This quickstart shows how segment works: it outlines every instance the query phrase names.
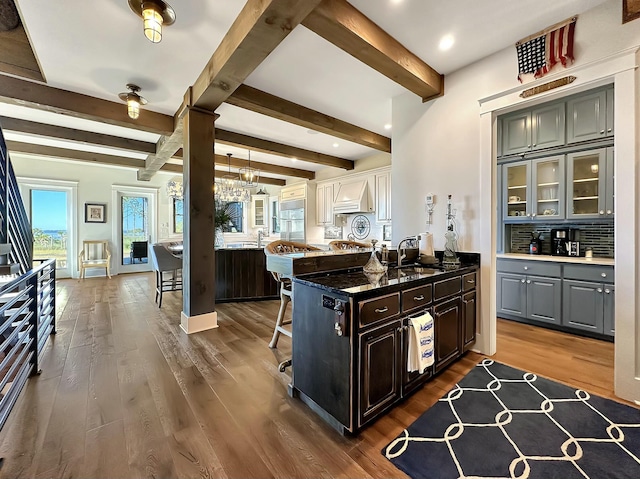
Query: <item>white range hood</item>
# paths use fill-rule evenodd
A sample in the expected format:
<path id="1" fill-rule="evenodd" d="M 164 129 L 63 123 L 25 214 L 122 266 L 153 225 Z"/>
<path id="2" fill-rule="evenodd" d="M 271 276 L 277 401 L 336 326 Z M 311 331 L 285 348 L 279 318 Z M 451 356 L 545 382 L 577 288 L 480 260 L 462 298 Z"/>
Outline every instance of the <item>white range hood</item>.
<path id="1" fill-rule="evenodd" d="M 369 213 L 374 211 L 373 205 L 369 198 L 367 178 L 356 178 L 339 183 L 337 192 L 334 197 L 333 212 L 335 214 L 364 213 Z"/>

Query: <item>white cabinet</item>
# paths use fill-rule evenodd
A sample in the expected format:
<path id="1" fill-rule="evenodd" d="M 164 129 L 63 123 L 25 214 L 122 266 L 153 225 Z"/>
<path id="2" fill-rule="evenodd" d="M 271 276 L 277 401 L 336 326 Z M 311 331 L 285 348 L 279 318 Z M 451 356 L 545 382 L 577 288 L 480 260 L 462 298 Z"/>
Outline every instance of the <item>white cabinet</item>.
<path id="1" fill-rule="evenodd" d="M 318 184 L 316 191 L 316 224 L 319 226 L 329 226 L 334 224 L 333 206 L 334 198 L 334 183 L 326 183 L 324 184 Z"/>
<path id="2" fill-rule="evenodd" d="M 252 205 L 251 226 L 254 228 L 266 228 L 268 225 L 268 221 L 269 195 L 252 195 Z"/>
<path id="3" fill-rule="evenodd" d="M 270 228 L 269 233 L 274 235 L 280 233 L 279 203 L 279 196 L 270 196 L 269 199 L 269 220 Z"/>
<path id="4" fill-rule="evenodd" d="M 283 201 L 293 200 L 300 199 L 306 199 L 307 187 L 306 183 L 299 183 L 292 185 L 287 185 L 283 187 L 280 192 L 280 200 Z"/>
<path id="5" fill-rule="evenodd" d="M 387 170 L 375 174 L 375 203 L 376 223 L 391 223 L 391 171 Z"/>

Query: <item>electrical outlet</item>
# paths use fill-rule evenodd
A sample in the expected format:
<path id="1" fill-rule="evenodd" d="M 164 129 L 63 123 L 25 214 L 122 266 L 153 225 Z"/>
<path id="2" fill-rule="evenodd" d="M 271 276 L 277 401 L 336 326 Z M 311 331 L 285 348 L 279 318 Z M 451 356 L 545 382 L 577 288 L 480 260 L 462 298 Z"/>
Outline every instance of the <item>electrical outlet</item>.
<path id="1" fill-rule="evenodd" d="M 435 202 L 435 195 L 431 193 L 430 193 L 425 196 L 425 204 L 430 206 L 434 204 Z"/>

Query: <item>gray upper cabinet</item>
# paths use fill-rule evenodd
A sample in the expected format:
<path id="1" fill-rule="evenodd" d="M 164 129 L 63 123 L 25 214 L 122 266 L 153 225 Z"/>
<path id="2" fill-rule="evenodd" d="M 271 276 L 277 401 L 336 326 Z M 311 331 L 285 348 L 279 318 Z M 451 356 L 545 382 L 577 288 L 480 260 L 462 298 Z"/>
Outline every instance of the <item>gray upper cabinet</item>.
<path id="1" fill-rule="evenodd" d="M 507 115 L 502 118 L 502 156 L 525 153 L 531 150 L 531 115 L 530 111 L 525 111 Z"/>
<path id="2" fill-rule="evenodd" d="M 567 101 L 567 143 L 573 143 L 604 138 L 609 136 L 613 136 L 614 131 L 613 124 L 613 88 L 588 93 L 574 97 Z"/>
<path id="3" fill-rule="evenodd" d="M 565 207 L 566 203 L 565 184 L 565 159 L 564 155 L 560 155 L 541 159 L 532 160 L 531 175 L 531 212 L 533 220 L 545 221 L 565 218 Z"/>
<path id="4" fill-rule="evenodd" d="M 602 148 L 594 150 L 567 154 L 567 219 L 601 219 L 612 218 L 614 213 L 613 206 L 613 196 L 614 192 L 613 185 L 614 177 L 613 164 L 613 148 Z"/>
<path id="5" fill-rule="evenodd" d="M 505 156 L 520 154 L 532 151 L 561 146 L 565 145 L 565 102 L 557 102 L 533 109 L 506 115 L 502 118 L 502 144 L 501 154 Z"/>
<path id="6" fill-rule="evenodd" d="M 504 220 L 510 222 L 527 222 L 531 221 L 532 208 L 531 207 L 531 160 L 521 161 L 502 165 L 502 212 Z"/>
<path id="7" fill-rule="evenodd" d="M 562 146 L 565 144 L 565 105 L 563 101 L 560 103 L 555 103 L 531 110 L 531 149 L 534 150 Z"/>

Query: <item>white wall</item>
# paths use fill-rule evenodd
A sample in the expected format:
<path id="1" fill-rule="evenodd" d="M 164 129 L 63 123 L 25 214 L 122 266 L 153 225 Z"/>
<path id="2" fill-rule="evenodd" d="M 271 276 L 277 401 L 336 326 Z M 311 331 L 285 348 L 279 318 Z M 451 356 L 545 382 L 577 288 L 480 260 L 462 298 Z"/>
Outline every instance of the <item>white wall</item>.
<path id="1" fill-rule="evenodd" d="M 149 182 L 137 181 L 135 169 L 116 167 L 66 160 L 45 159 L 14 153 L 10 153 L 16 176 L 41 179 L 77 181 L 77 204 L 78 246 L 84 239 L 110 239 L 112 251 L 115 251 L 115 240 L 113 236 L 114 222 L 117 222 L 116 213 L 116 205 L 112 201 L 112 184 L 139 187 L 156 188 L 158 193 L 158 232 L 151 232 L 153 241 L 171 238 L 181 238 L 182 235 L 172 235 L 172 203 L 166 192 L 166 182 L 176 174 L 160 172 Z M 85 203 L 106 203 L 106 223 L 84 223 L 84 207 Z"/>
<path id="2" fill-rule="evenodd" d="M 452 194 L 457 216 L 460 250 L 481 252 L 483 256 L 481 274 L 483 287 L 481 293 L 482 318 L 477 348 L 492 355 L 495 345 L 495 196 L 491 189 L 495 187 L 495 154 L 490 149 L 496 133 L 491 131 L 498 108 L 481 118 L 481 99 L 504 97 L 502 112 L 523 101 L 516 94 L 528 86 L 517 83 L 517 64 L 515 47 L 509 48 L 445 77 L 445 96 L 424 104 L 414 94 L 404 94 L 393 99 L 392 173 L 393 207 L 393 240 L 424 230 L 426 217 L 423 195 L 428 192 L 435 193 L 437 201 L 433 225 L 426 230 L 433 232 L 436 250 L 444 246 L 446 194 Z M 584 73 L 591 65 L 640 43 L 640 19 L 621 26 L 621 1 L 610 0 L 579 17 L 575 37 L 575 64 L 569 69 L 556 68 L 549 77 L 569 75 L 574 71 L 583 71 L 581 82 L 587 74 L 595 83 L 597 75 L 616 82 L 616 108 L 627 102 L 636 98 L 637 83 L 629 86 L 617 70 Z M 628 399 L 640 399 L 640 385 L 632 379 L 640 367 L 636 352 L 640 347 L 634 343 L 639 341 L 635 284 L 638 268 L 634 248 L 616 248 L 616 284 L 622 283 L 621 271 L 632 281 L 629 289 L 616 290 L 616 318 L 619 335 L 616 344 L 616 393 Z M 634 128 L 638 114 L 631 107 L 616 112 L 616 209 L 616 244 L 625 232 L 627 244 L 635 244 L 639 221 L 635 207 L 624 215 L 618 179 L 626 173 L 631 176 L 630 190 L 624 190 L 633 205 L 636 199 L 635 162 L 637 155 L 637 134 Z M 562 88 L 567 92 L 577 91 L 570 86 Z M 522 37 L 534 32 L 522 32 Z"/>
<path id="3" fill-rule="evenodd" d="M 379 152 L 355 161 L 354 170 L 345 170 L 329 167 L 317 171 L 315 181 L 321 181 L 340 177 L 346 175 L 365 171 L 381 167 L 388 166 L 391 164 L 391 154 L 382 152 Z"/>

